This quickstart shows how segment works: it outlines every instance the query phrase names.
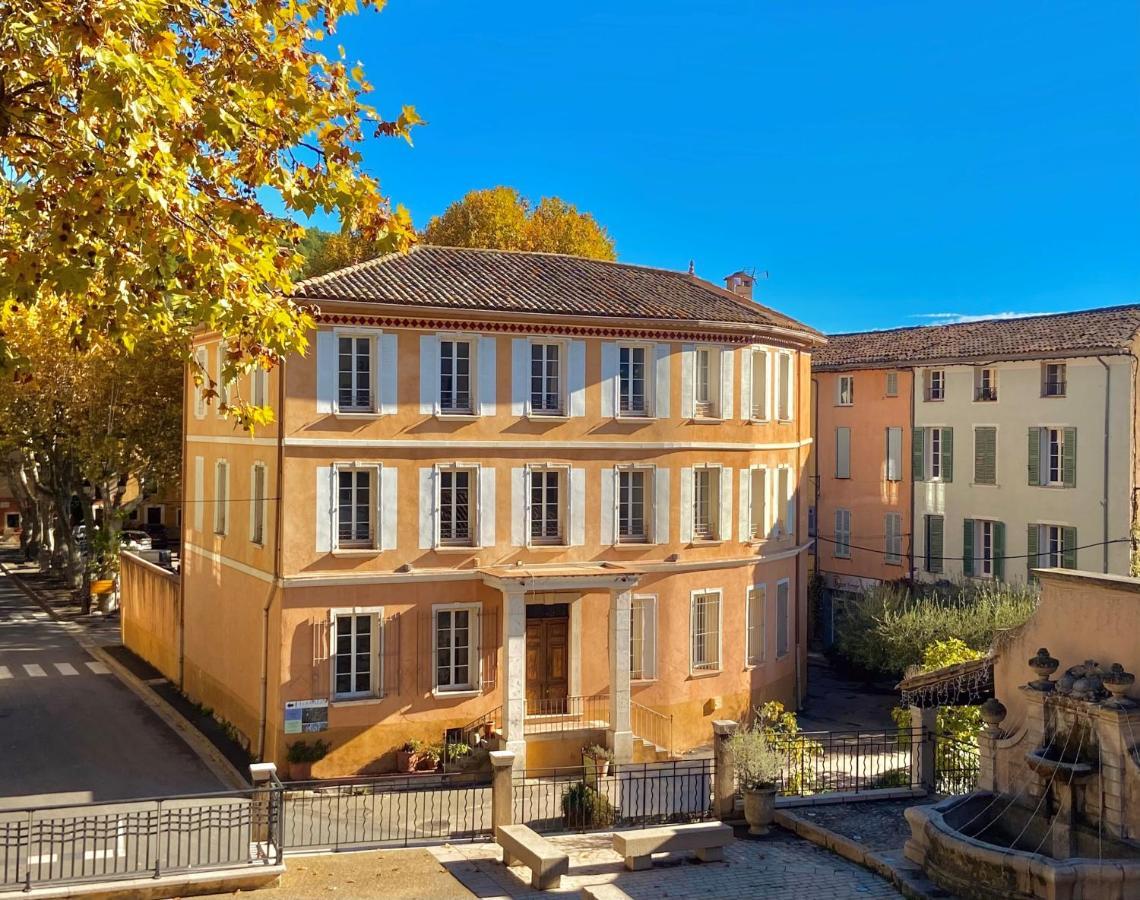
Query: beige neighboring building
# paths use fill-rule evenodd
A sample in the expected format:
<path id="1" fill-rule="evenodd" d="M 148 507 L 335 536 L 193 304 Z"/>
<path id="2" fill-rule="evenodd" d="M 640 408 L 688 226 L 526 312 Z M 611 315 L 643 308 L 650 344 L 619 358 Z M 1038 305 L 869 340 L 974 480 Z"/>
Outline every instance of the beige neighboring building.
<path id="1" fill-rule="evenodd" d="M 204 403 L 188 381 L 183 483 L 190 503 L 184 527 L 184 690 L 234 725 L 257 756 L 283 763 L 288 743 L 308 737 L 328 739 L 334 749 L 315 771 L 327 775 L 391 769 L 401 743 L 491 730 L 531 766 L 578 764 L 584 743 L 607 742 L 620 760 L 673 753 L 707 742 L 712 719 L 741 717 L 767 698 L 795 707 L 804 696 L 806 673 L 806 457 L 810 443 L 810 353 L 824 341 L 813 329 L 751 300 L 751 279 L 741 272 L 729 277 L 730 291 L 685 273 L 563 256 L 422 246 L 405 255 L 380 258 L 300 284 L 299 297 L 320 307 L 308 355 L 287 358 L 278 370 L 231 387 L 273 407 L 277 422 L 249 439 Z M 203 334 L 195 353 L 212 372 L 220 365 L 218 338 Z"/>

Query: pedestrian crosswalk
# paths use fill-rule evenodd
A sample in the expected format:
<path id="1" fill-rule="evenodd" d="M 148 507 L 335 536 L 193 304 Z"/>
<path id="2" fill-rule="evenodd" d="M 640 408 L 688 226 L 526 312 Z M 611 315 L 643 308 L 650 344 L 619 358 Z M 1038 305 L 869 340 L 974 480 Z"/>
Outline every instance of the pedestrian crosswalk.
<path id="1" fill-rule="evenodd" d="M 77 677 L 85 675 L 110 675 L 110 671 L 104 663 L 96 660 L 88 660 L 84 662 L 51 662 L 45 661 L 38 663 L 0 664 L 0 682 L 21 679 L 34 679 L 58 677 Z"/>

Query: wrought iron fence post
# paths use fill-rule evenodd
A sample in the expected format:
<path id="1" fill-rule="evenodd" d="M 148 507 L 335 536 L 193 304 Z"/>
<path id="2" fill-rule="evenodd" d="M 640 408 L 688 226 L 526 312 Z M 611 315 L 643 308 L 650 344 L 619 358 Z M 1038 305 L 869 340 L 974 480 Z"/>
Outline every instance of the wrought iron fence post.
<path id="1" fill-rule="evenodd" d="M 155 816 L 152 830 L 154 842 L 154 865 L 153 878 L 157 879 L 161 877 L 161 864 L 160 859 L 161 837 L 161 825 L 163 804 L 161 800 L 157 800 L 156 805 Z"/>
<path id="2" fill-rule="evenodd" d="M 712 723 L 714 734 L 714 793 L 713 802 L 715 816 L 721 820 L 735 818 L 735 787 L 734 770 L 729 742 L 739 727 L 739 723 L 732 720 L 717 720 Z"/>

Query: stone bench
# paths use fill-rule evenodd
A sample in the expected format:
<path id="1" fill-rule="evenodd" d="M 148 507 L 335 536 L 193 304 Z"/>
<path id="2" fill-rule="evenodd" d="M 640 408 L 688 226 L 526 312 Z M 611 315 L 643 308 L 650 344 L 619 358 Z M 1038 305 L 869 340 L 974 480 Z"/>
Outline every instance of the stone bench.
<path id="1" fill-rule="evenodd" d="M 602 884 L 586 885 L 581 887 L 580 894 L 582 900 L 631 900 L 630 895 L 615 885 L 610 883 L 600 883 Z"/>
<path id="2" fill-rule="evenodd" d="M 543 890 L 560 887 L 561 875 L 567 874 L 569 869 L 569 857 L 550 842 L 525 825 L 505 825 L 495 827 L 496 842 L 503 848 L 503 864 L 507 866 L 520 862 L 528 866 L 532 872 L 531 885 L 534 889 Z"/>
<path id="3" fill-rule="evenodd" d="M 723 860 L 723 848 L 733 837 L 732 828 L 717 821 L 688 825 L 664 826 L 640 830 L 615 833 L 613 837 L 613 849 L 624 858 L 626 868 L 631 871 L 645 870 L 652 866 L 652 854 L 694 850 L 698 859 L 705 862 Z"/>

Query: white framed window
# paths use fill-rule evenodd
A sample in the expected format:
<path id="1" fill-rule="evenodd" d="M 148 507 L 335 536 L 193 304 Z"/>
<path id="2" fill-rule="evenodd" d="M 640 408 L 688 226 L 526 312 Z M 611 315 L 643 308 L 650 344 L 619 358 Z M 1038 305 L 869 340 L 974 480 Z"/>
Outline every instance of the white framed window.
<path id="1" fill-rule="evenodd" d="M 885 388 L 884 392 L 887 397 L 898 397 L 898 372 L 887 372 L 885 375 Z"/>
<path id="2" fill-rule="evenodd" d="M 219 535 L 226 535 L 228 526 L 228 496 L 229 492 L 228 475 L 228 462 L 224 460 L 217 460 L 215 468 L 214 501 L 214 534 Z"/>
<path id="3" fill-rule="evenodd" d="M 528 540 L 530 545 L 562 545 L 567 543 L 567 468 L 555 466 L 531 466 L 529 470 L 529 517 Z"/>
<path id="4" fill-rule="evenodd" d="M 375 336 L 338 331 L 335 335 L 337 346 L 337 410 L 344 412 L 374 412 L 376 407 Z"/>
<path id="5" fill-rule="evenodd" d="M 345 464 L 334 467 L 337 513 L 336 548 L 344 549 L 361 548 L 375 548 L 377 544 L 376 510 L 379 485 L 379 468 L 375 466 Z"/>
<path id="6" fill-rule="evenodd" d="M 623 344 L 618 346 L 618 362 L 619 416 L 646 417 L 650 415 L 649 382 L 649 363 L 652 358 L 652 349 L 645 345 L 631 345 Z"/>
<path id="7" fill-rule="evenodd" d="M 886 480 L 891 481 L 900 481 L 902 476 L 902 437 L 903 433 L 901 427 L 887 427 L 886 432 Z"/>
<path id="8" fill-rule="evenodd" d="M 749 533 L 752 540 L 756 541 L 767 539 L 769 532 L 767 507 L 768 483 L 768 469 L 760 466 L 749 469 Z"/>
<path id="9" fill-rule="evenodd" d="M 762 584 L 750 586 L 746 595 L 746 616 L 745 661 L 747 666 L 755 666 L 765 662 L 766 622 L 766 586 Z"/>
<path id="10" fill-rule="evenodd" d="M 382 675 L 382 607 L 331 609 L 331 636 L 330 660 L 332 668 L 332 700 L 352 700 L 374 698 L 381 695 Z"/>
<path id="11" fill-rule="evenodd" d="M 943 434 L 941 428 L 933 428 L 928 431 L 929 438 L 926 464 L 927 466 L 928 480 L 935 481 L 942 480 L 942 450 Z"/>
<path id="12" fill-rule="evenodd" d="M 786 465 L 779 465 L 774 473 L 773 485 L 774 497 L 773 509 L 774 529 L 777 536 L 791 536 L 794 528 L 793 513 L 793 495 L 792 472 L 791 467 Z"/>
<path id="13" fill-rule="evenodd" d="M 993 367 L 975 367 L 974 372 L 974 386 L 975 390 L 974 397 L 975 402 L 994 402 L 998 399 L 997 388 L 997 370 Z"/>
<path id="14" fill-rule="evenodd" d="M 720 540 L 720 486 L 721 470 L 719 466 L 698 466 L 693 468 L 693 539 L 697 541 L 711 541 Z"/>
<path id="15" fill-rule="evenodd" d="M 267 481 L 267 469 L 263 463 L 258 462 L 251 467 L 250 522 L 250 542 L 259 545 L 265 545 L 265 530 L 267 507 L 266 485 Z"/>
<path id="16" fill-rule="evenodd" d="M 1057 486 L 1065 484 L 1064 475 L 1065 441 L 1064 429 L 1050 427 L 1043 429 L 1043 435 L 1044 465 L 1042 466 L 1043 484 L 1051 486 Z"/>
<path id="17" fill-rule="evenodd" d="M 1064 530 L 1061 526 L 1051 525 L 1041 525 L 1040 529 L 1039 556 L 1039 567 L 1048 568 L 1058 568 L 1063 567 L 1064 543 Z"/>
<path id="18" fill-rule="evenodd" d="M 443 415 L 471 415 L 475 413 L 473 383 L 474 361 L 474 342 L 469 340 L 447 337 L 439 339 L 439 409 Z"/>
<path id="19" fill-rule="evenodd" d="M 851 406 L 854 402 L 854 376 L 846 375 L 840 375 L 837 381 L 837 396 L 836 403 L 840 406 Z"/>
<path id="20" fill-rule="evenodd" d="M 478 493 L 479 471 L 477 467 L 457 466 L 441 467 L 437 471 L 437 542 L 439 546 L 475 546 L 478 526 Z"/>
<path id="21" fill-rule="evenodd" d="M 691 593 L 691 610 L 690 635 L 691 655 L 690 659 L 691 671 L 695 673 L 719 671 L 721 667 L 721 590 L 702 590 Z"/>
<path id="22" fill-rule="evenodd" d="M 656 596 L 635 596 L 631 600 L 630 678 L 634 681 L 648 681 L 656 679 L 656 610 L 657 600 Z"/>
<path id="23" fill-rule="evenodd" d="M 975 573 L 978 577 L 993 578 L 994 574 L 995 523 L 988 520 L 978 520 L 975 525 L 976 569 Z"/>
<path id="24" fill-rule="evenodd" d="M 652 521 L 652 491 L 654 484 L 654 470 L 646 467 L 618 467 L 618 528 L 617 535 L 618 543 L 648 543 L 651 538 L 650 522 Z"/>
<path id="25" fill-rule="evenodd" d="M 769 400 L 768 395 L 769 369 L 769 352 L 765 349 L 753 348 L 751 352 L 751 374 L 750 407 L 749 415 L 752 421 L 766 421 L 769 417 Z"/>
<path id="26" fill-rule="evenodd" d="M 788 351 L 781 351 L 777 352 L 775 386 L 776 396 L 777 418 L 781 421 L 792 421 L 794 414 L 794 379 L 793 354 Z"/>
<path id="27" fill-rule="evenodd" d="M 564 370 L 565 360 L 565 346 L 560 342 L 542 342 L 533 339 L 530 343 L 530 396 L 529 407 L 531 415 L 546 416 L 564 416 L 567 410 L 565 388 L 566 382 Z"/>
<path id="28" fill-rule="evenodd" d="M 840 508 L 835 510 L 835 533 L 834 556 L 838 558 L 851 558 L 851 510 Z"/>
<path id="29" fill-rule="evenodd" d="M 204 346 L 196 347 L 194 352 L 195 364 L 194 369 L 202 380 L 201 384 L 195 383 L 195 390 L 194 413 L 196 418 L 201 419 L 205 418 L 207 410 L 206 393 L 209 374 L 208 361 L 208 348 Z"/>
<path id="30" fill-rule="evenodd" d="M 887 512 L 884 518 L 885 540 L 885 550 L 884 561 L 888 564 L 902 564 L 902 517 L 900 512 Z"/>
<path id="31" fill-rule="evenodd" d="M 719 348 L 704 347 L 698 346 L 694 352 L 694 412 L 696 418 L 721 418 L 721 352 Z"/>
<path id="32" fill-rule="evenodd" d="M 1042 388 L 1041 393 L 1043 397 L 1065 397 L 1067 392 L 1067 366 L 1063 363 L 1043 363 L 1042 368 Z"/>
<path id="33" fill-rule="evenodd" d="M 480 619 L 478 604 L 452 604 L 433 607 L 433 649 L 435 690 L 441 693 L 478 690 L 480 683 L 478 642 Z"/>
<path id="34" fill-rule="evenodd" d="M 782 658 L 788 654 L 791 643 L 790 587 L 790 580 L 781 578 L 776 587 L 776 659 Z"/>
<path id="35" fill-rule="evenodd" d="M 945 400 L 945 371 L 940 369 L 930 369 L 925 371 L 925 400 L 929 402 L 935 402 Z"/>
<path id="36" fill-rule="evenodd" d="M 250 374 L 251 386 L 251 403 L 255 406 L 264 407 L 269 405 L 268 386 L 269 372 L 260 365 L 256 365 Z"/>

